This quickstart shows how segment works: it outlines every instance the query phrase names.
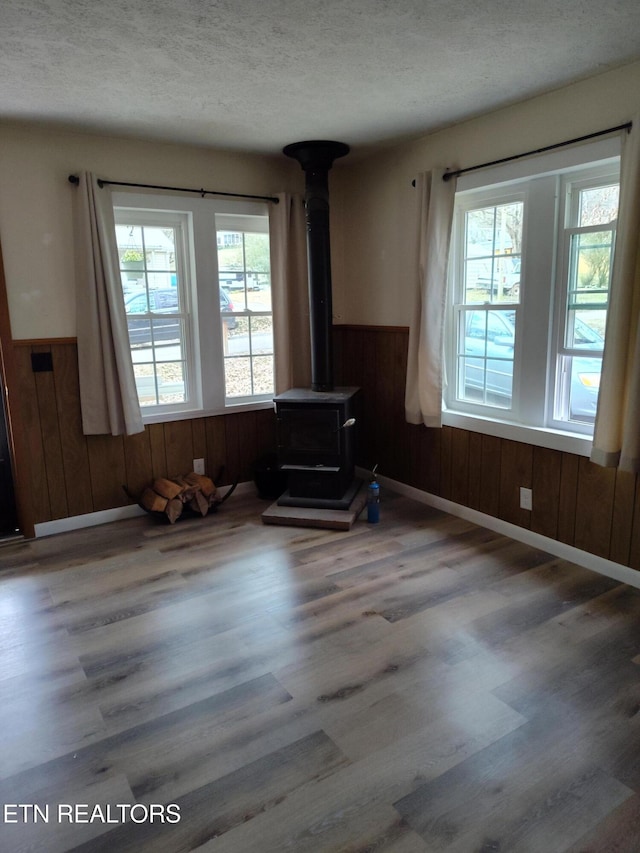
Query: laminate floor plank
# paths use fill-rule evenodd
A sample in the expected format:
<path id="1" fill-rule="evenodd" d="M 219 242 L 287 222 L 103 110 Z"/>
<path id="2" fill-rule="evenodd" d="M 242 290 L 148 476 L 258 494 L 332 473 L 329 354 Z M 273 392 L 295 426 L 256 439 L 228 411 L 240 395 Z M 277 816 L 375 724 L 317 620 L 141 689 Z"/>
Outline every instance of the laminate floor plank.
<path id="1" fill-rule="evenodd" d="M 388 809 L 388 804 L 411 792 L 424 783 L 425 779 L 436 777 L 523 723 L 523 719 L 501 703 L 496 704 L 488 698 L 486 710 L 491 703 L 493 714 L 479 714 L 468 704 L 453 717 L 439 716 L 432 724 L 368 755 L 306 791 L 295 792 L 276 808 L 231 831 L 214 842 L 204 846 L 203 850 L 227 853 L 244 850 L 276 852 L 282 850 L 299 852 L 365 850 L 364 840 L 369 837 L 386 837 L 399 824 L 399 814 Z"/>
<path id="2" fill-rule="evenodd" d="M 263 503 L 243 488 L 211 516 L 165 525 L 145 516 L 0 548 L 0 800 L 10 808 L 15 803 L 92 808 L 180 809 L 181 822 L 116 820 L 9 822 L 0 810 L 0 849 L 14 853 L 84 851 L 210 851 L 214 853 L 437 853 L 557 853 L 637 851 L 640 789 L 640 592 L 491 531 L 402 497 L 386 493 L 378 526 L 359 519 L 348 532 L 263 525 Z"/>
<path id="3" fill-rule="evenodd" d="M 285 800 L 292 791 L 304 790 L 305 786 L 321 780 L 348 762 L 327 736 L 322 732 L 315 732 L 255 761 L 247 763 L 243 767 L 181 797 L 174 798 L 183 818 L 179 823 L 169 826 L 160 823 L 139 825 L 134 827 L 124 825 L 76 849 L 78 853 L 99 853 L 113 850 L 138 853 L 197 849 L 210 840 L 217 838 L 260 813 L 264 813 Z"/>
<path id="4" fill-rule="evenodd" d="M 563 850 L 580 837 L 590 820 L 592 827 L 633 794 L 631 790 L 599 768 L 576 747 L 575 731 L 570 715 L 558 714 L 553 721 L 538 718 L 520 727 L 459 764 L 433 781 L 429 782 L 394 804 L 404 819 L 436 850 L 460 853 L 471 850 L 489 849 L 523 851 L 554 849 Z"/>
<path id="5" fill-rule="evenodd" d="M 636 853 L 640 836 L 640 795 L 637 794 L 627 799 L 604 820 L 599 824 L 596 830 L 587 833 L 566 853 Z"/>
<path id="6" fill-rule="evenodd" d="M 28 821 L 0 822 L 0 850 L 15 853 L 63 853 L 82 843 L 93 843 L 104 833 L 105 827 L 101 822 L 72 823 L 66 819 L 58 820 L 59 807 L 77 803 L 99 805 L 105 813 L 109 807 L 114 808 L 119 804 L 134 804 L 135 800 L 125 776 L 121 774 L 104 779 L 96 779 L 87 784 L 81 783 L 75 786 L 67 784 L 48 785 L 46 781 L 34 779 L 21 792 L 19 780 L 7 789 L 0 782 L 0 795 L 4 804 L 37 804 L 42 810 L 47 809 L 48 823 L 35 822 L 33 815 Z M 17 814 L 14 808 L 10 813 L 16 818 Z"/>

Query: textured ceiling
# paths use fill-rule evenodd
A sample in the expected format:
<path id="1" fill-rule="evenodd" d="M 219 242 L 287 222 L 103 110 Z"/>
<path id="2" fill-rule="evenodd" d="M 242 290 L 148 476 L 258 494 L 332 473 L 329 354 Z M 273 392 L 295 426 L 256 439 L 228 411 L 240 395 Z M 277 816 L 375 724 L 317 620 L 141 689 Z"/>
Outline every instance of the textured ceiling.
<path id="1" fill-rule="evenodd" d="M 376 0 L 135 0 L 0 0 L 0 117 L 49 121 L 93 131 L 274 153 L 290 142 L 310 138 L 334 138 L 365 147 L 424 133 L 640 58 L 640 0 Z"/>

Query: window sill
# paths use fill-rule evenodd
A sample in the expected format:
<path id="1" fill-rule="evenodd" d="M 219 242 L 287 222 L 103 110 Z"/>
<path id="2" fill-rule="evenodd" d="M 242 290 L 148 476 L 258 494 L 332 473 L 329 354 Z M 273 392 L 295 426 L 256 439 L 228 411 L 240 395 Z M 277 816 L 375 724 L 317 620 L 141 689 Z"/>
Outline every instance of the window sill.
<path id="1" fill-rule="evenodd" d="M 571 453 L 582 456 L 589 457 L 592 449 L 592 437 L 581 434 L 546 428 L 524 426 L 505 421 L 474 415 L 465 414 L 449 410 L 443 410 L 442 417 L 443 425 L 455 427 L 537 446 Z"/>
<path id="2" fill-rule="evenodd" d="M 143 422 L 145 425 L 150 424 L 163 423 L 226 415 L 274 408 L 273 400 L 267 400 L 247 403 L 228 405 L 219 410 L 207 410 L 197 409 L 171 412 L 153 413 L 148 413 L 142 412 Z"/>

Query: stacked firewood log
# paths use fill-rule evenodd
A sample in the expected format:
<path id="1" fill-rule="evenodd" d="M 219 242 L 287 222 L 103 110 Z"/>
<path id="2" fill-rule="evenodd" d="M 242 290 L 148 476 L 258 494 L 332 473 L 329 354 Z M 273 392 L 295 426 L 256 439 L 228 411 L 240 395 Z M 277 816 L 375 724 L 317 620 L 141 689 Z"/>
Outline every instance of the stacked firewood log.
<path id="1" fill-rule="evenodd" d="M 183 476 L 170 479 L 164 478 L 158 478 L 148 487 L 144 490 L 138 501 L 140 506 L 151 513 L 163 513 L 172 524 L 187 510 L 200 515 L 205 516 L 213 506 L 217 505 L 217 489 L 213 481 L 208 477 L 192 472 Z"/>

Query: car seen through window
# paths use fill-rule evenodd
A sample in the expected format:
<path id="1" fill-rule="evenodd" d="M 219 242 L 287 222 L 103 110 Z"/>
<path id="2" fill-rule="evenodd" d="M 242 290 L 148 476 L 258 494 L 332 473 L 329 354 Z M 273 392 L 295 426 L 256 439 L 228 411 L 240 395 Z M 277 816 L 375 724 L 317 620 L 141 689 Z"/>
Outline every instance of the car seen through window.
<path id="1" fill-rule="evenodd" d="M 515 312 L 511 310 L 473 310 L 463 312 L 464 332 L 464 356 L 461 360 L 463 399 L 508 409 L 512 404 L 515 330 Z M 592 424 L 595 417 L 601 367 L 601 358 L 571 357 L 570 381 L 570 419 Z M 575 318 L 573 348 L 601 353 L 604 345 L 604 340 L 598 332 L 580 319 Z"/>
<path id="2" fill-rule="evenodd" d="M 125 311 L 127 315 L 130 342 L 131 346 L 149 346 L 152 342 L 151 324 L 149 319 L 135 319 L 135 315 L 174 315 L 153 317 L 153 341 L 158 342 L 178 341 L 180 336 L 180 318 L 175 316 L 179 312 L 178 301 L 178 292 L 176 288 L 144 291 L 130 295 L 125 299 Z M 234 306 L 224 288 L 219 288 L 220 307 L 227 329 L 233 329 L 238 325 L 235 316 L 224 316 L 234 311 Z"/>

